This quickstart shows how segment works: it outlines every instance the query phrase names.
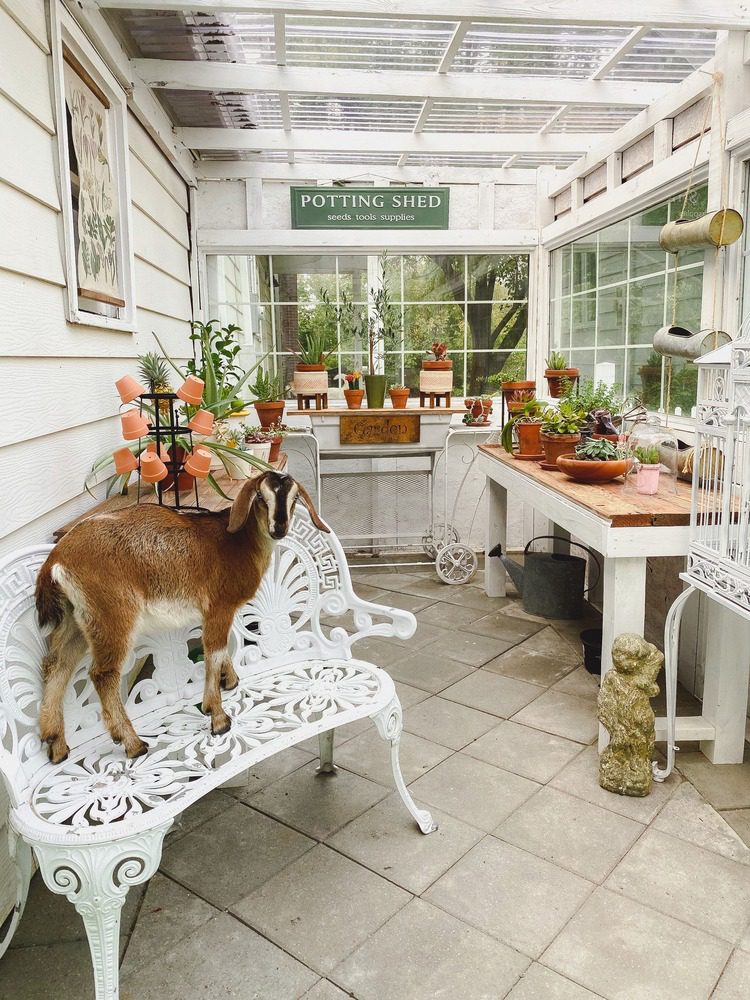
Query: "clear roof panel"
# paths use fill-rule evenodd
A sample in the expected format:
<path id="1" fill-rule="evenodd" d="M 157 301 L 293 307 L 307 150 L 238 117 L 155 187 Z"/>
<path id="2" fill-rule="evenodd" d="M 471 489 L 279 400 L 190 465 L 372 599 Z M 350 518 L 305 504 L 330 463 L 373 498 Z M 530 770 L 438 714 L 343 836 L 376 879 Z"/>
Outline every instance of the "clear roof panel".
<path id="1" fill-rule="evenodd" d="M 214 59 L 253 63 L 275 60 L 275 45 L 274 22 L 272 15 L 204 13 L 186 14 L 175 12 L 122 10 L 113 13 L 135 56 L 165 59 Z"/>
<path id="2" fill-rule="evenodd" d="M 650 31 L 637 45 L 618 62 L 607 78 L 617 80 L 649 80 L 670 83 L 679 82 L 710 59 L 714 55 L 715 33 L 672 29 L 668 30 L 663 29 Z"/>
<path id="3" fill-rule="evenodd" d="M 182 127 L 282 128 L 283 124 L 280 107 L 280 95 L 271 93 L 249 94 L 187 90 L 162 90 L 159 95 L 173 121 Z"/>
<path id="4" fill-rule="evenodd" d="M 514 132 L 537 132 L 559 109 L 561 105 L 549 104 L 505 104 L 498 102 L 472 102 L 435 100 L 432 105 L 430 112 L 423 126 L 423 131 Z"/>
<path id="5" fill-rule="evenodd" d="M 423 102 L 391 99 L 385 100 L 363 97 L 344 97 L 336 95 L 302 95 L 290 94 L 289 99 L 292 127 L 303 129 L 344 129 L 398 131 L 412 131 L 422 108 Z"/>

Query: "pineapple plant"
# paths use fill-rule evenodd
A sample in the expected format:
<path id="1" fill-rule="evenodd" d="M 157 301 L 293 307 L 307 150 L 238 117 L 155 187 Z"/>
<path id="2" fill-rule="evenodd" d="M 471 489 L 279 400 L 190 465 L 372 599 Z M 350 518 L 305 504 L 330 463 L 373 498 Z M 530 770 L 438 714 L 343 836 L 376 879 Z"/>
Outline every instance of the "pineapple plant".
<path id="1" fill-rule="evenodd" d="M 150 352 L 138 356 L 140 374 L 142 378 L 148 385 L 150 393 L 170 393 L 174 391 L 170 384 L 168 366 L 166 360 L 160 355 L 155 352 Z M 170 413 L 169 402 L 165 400 L 159 402 L 160 415 L 165 421 L 169 421 Z"/>

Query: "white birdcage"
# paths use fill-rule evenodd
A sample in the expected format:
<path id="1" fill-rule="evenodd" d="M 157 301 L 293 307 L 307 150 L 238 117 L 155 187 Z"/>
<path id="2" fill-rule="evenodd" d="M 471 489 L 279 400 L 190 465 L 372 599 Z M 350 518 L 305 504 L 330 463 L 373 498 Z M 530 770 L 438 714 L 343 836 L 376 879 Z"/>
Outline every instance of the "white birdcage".
<path id="1" fill-rule="evenodd" d="M 661 770 L 654 763 L 654 776 L 663 781 L 671 772 L 674 764 L 677 667 L 680 622 L 685 603 L 693 590 L 698 590 L 750 622 L 750 338 L 741 330 L 739 339 L 697 359 L 694 363 L 699 368 L 696 419 L 696 439 L 688 470 L 692 472 L 692 495 L 690 533 L 686 570 L 680 577 L 689 585 L 670 606 L 665 625 L 665 658 L 667 709 L 667 767 Z"/>

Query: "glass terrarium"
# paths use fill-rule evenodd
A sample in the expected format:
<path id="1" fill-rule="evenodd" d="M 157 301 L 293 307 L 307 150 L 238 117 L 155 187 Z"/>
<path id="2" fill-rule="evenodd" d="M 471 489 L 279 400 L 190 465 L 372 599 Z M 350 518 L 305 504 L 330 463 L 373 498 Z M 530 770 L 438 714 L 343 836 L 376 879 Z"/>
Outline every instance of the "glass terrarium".
<path id="1" fill-rule="evenodd" d="M 677 489 L 678 457 L 678 443 L 676 435 L 669 427 L 663 425 L 658 417 L 652 415 L 634 425 L 628 438 L 628 447 L 633 457 L 633 461 L 626 478 L 626 485 L 639 494 L 648 496 L 663 493 L 675 493 Z"/>

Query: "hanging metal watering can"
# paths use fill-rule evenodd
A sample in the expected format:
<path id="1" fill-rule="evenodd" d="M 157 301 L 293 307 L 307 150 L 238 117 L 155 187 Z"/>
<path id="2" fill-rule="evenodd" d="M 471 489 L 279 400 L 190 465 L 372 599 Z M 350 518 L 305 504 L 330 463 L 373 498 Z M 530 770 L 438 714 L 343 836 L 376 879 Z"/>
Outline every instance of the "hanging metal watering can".
<path id="1" fill-rule="evenodd" d="M 663 355 L 695 359 L 719 347 L 731 342 L 731 338 L 726 332 L 717 330 L 705 330 L 694 333 L 687 329 L 674 325 L 669 325 L 661 328 L 653 335 L 653 346 L 655 351 Z"/>
<path id="2" fill-rule="evenodd" d="M 524 567 L 503 554 L 501 545 L 496 545 L 488 554 L 499 557 L 521 596 L 524 611 L 530 614 L 549 618 L 578 619 L 583 616 L 583 595 L 598 583 L 601 571 L 597 555 L 587 547 L 556 536 L 537 536 L 528 542 L 524 550 Z M 554 539 L 581 548 L 592 556 L 597 566 L 598 574 L 594 583 L 585 589 L 586 559 L 561 553 L 529 552 L 531 545 L 539 539 Z"/>

